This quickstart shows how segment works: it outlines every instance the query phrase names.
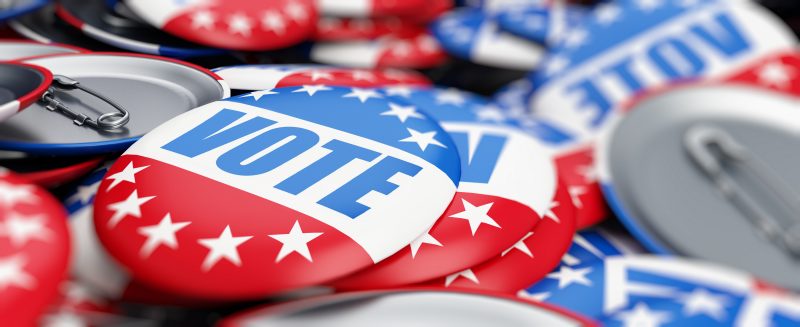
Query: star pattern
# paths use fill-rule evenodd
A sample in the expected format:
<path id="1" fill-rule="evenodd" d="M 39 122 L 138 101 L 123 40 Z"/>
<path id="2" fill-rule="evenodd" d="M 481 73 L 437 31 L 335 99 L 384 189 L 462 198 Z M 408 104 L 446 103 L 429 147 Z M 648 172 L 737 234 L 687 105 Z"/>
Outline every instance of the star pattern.
<path id="1" fill-rule="evenodd" d="M 587 191 L 586 187 L 582 186 L 571 186 L 569 187 L 568 188 L 568 193 L 570 194 L 571 200 L 576 207 L 580 209 L 581 208 L 583 208 L 583 203 L 581 197 L 587 193 Z"/>
<path id="2" fill-rule="evenodd" d="M 137 218 L 141 218 L 141 206 L 156 197 L 155 196 L 139 197 L 137 190 L 133 190 L 131 194 L 123 201 L 114 203 L 108 205 L 108 209 L 114 211 L 114 213 L 108 222 L 108 228 L 113 228 L 128 215 Z"/>
<path id="3" fill-rule="evenodd" d="M 381 115 L 386 116 L 394 116 L 398 118 L 401 123 L 405 123 L 407 119 L 411 118 L 415 118 L 422 119 L 424 118 L 417 110 L 415 106 L 403 106 L 393 103 L 389 103 L 390 110 L 381 113 Z"/>
<path id="4" fill-rule="evenodd" d="M 461 277 L 471 281 L 476 284 L 480 283 L 477 277 L 474 272 L 470 269 L 467 269 L 462 271 L 446 276 L 445 281 L 445 287 L 449 287 L 454 281 Z"/>
<path id="5" fill-rule="evenodd" d="M 269 90 L 264 90 L 252 92 L 241 96 L 243 98 L 252 97 L 255 101 L 259 101 L 263 96 L 268 95 L 278 94 L 278 93 L 271 90 L 271 89 Z"/>
<path id="6" fill-rule="evenodd" d="M 322 91 L 328 91 L 332 90 L 331 88 L 324 85 L 303 85 L 301 88 L 296 90 L 292 91 L 292 93 L 306 92 L 309 96 L 314 96 L 317 92 Z"/>
<path id="7" fill-rule="evenodd" d="M 644 303 L 641 302 L 636 304 L 632 310 L 621 312 L 615 315 L 615 318 L 622 321 L 625 327 L 658 327 L 669 321 L 669 312 L 653 311 Z"/>
<path id="8" fill-rule="evenodd" d="M 513 246 L 506 250 L 501 253 L 501 257 L 505 256 L 507 254 L 513 250 L 517 250 L 523 253 L 529 257 L 532 258 L 534 257 L 530 249 L 525 242 L 530 236 L 534 235 L 534 232 L 528 232 L 523 238 L 516 242 Z"/>
<path id="9" fill-rule="evenodd" d="M 384 88 L 384 92 L 385 92 L 387 96 L 400 96 L 405 98 L 409 98 L 410 97 L 412 93 L 412 89 L 410 87 L 406 86 L 392 86 Z"/>
<path id="10" fill-rule="evenodd" d="M 558 217 L 554 212 L 554 209 L 559 207 L 560 206 L 560 202 L 556 201 L 552 201 L 554 202 L 551 202 L 547 212 L 544 215 L 544 217 L 553 221 L 557 223 L 560 223 L 560 219 Z"/>
<path id="11" fill-rule="evenodd" d="M 24 216 L 12 211 L 0 227 L 0 236 L 5 236 L 9 238 L 13 247 L 22 247 L 32 240 L 36 240 L 48 242 L 54 233 L 46 225 L 44 216 L 37 215 L 33 216 Z"/>
<path id="12" fill-rule="evenodd" d="M 474 205 L 465 199 L 462 199 L 462 203 L 464 207 L 464 211 L 448 216 L 452 218 L 464 219 L 468 222 L 472 235 L 474 236 L 481 225 L 485 224 L 499 228 L 501 228 L 499 224 L 491 217 L 488 214 L 491 208 L 494 203 L 492 202 L 478 206 Z"/>
<path id="13" fill-rule="evenodd" d="M 135 175 L 140 172 L 148 168 L 148 166 L 135 167 L 131 161 L 122 171 L 121 171 L 111 175 L 106 178 L 108 180 L 113 180 L 106 189 L 106 193 L 111 190 L 118 185 L 124 182 L 136 183 Z"/>
<path id="14" fill-rule="evenodd" d="M 34 188 L 31 186 L 13 184 L 2 181 L 0 181 L 0 203 L 8 207 L 14 206 L 18 203 L 27 203 L 32 204 L 38 202 L 38 197 L 34 195 Z"/>
<path id="15" fill-rule="evenodd" d="M 790 85 L 795 75 L 794 70 L 780 62 L 770 62 L 757 71 L 758 81 L 766 85 L 784 89 Z"/>
<path id="16" fill-rule="evenodd" d="M 357 98 L 362 103 L 364 103 L 371 98 L 382 98 L 383 96 L 379 94 L 376 90 L 372 89 L 356 88 L 351 88 L 351 92 L 342 96 L 345 98 Z"/>
<path id="17" fill-rule="evenodd" d="M 587 267 L 583 268 L 573 269 L 567 266 L 561 266 L 559 270 L 556 272 L 551 273 L 547 275 L 548 278 L 557 279 L 559 289 L 563 289 L 575 283 L 587 286 L 591 286 L 592 282 L 587 277 L 588 274 L 591 273 L 592 269 L 591 267 Z"/>
<path id="18" fill-rule="evenodd" d="M 243 265 L 237 248 L 252 238 L 254 236 L 242 236 L 234 237 L 231 231 L 230 225 L 227 225 L 220 235 L 216 238 L 199 239 L 198 243 L 207 248 L 209 251 L 203 262 L 201 267 L 203 271 L 208 271 L 214 267 L 220 260 L 224 259 L 237 266 Z"/>
<path id="19" fill-rule="evenodd" d="M 245 37 L 250 37 L 252 33 L 253 25 L 253 21 L 246 15 L 242 13 L 238 13 L 229 17 L 228 22 L 228 32 L 232 34 L 238 34 Z"/>
<path id="20" fill-rule="evenodd" d="M 728 298 L 722 295 L 715 295 L 705 289 L 699 288 L 689 293 L 678 296 L 678 300 L 684 304 L 683 313 L 686 316 L 705 315 L 719 321 L 724 321 L 726 314 L 726 306 L 729 302 Z"/>
<path id="21" fill-rule="evenodd" d="M 603 25 L 609 25 L 614 22 L 618 20 L 621 15 L 621 9 L 617 5 L 611 4 L 606 4 L 599 6 L 595 13 L 595 17 L 598 22 Z"/>
<path id="22" fill-rule="evenodd" d="M 98 181 L 94 183 L 89 185 L 81 185 L 77 187 L 76 193 L 67 198 L 66 202 L 69 203 L 88 204 L 94 197 L 97 192 L 102 181 Z"/>
<path id="23" fill-rule="evenodd" d="M 275 11 L 267 11 L 262 14 L 261 20 L 262 28 L 273 32 L 276 34 L 281 35 L 285 34 L 286 30 L 286 23 L 282 15 Z"/>
<path id="24" fill-rule="evenodd" d="M 436 131 L 424 132 L 425 133 L 409 128 L 406 129 L 410 134 L 410 136 L 406 138 L 400 140 L 400 142 L 404 142 L 415 143 L 419 146 L 422 151 L 425 151 L 429 145 L 433 145 L 441 147 L 446 149 L 446 146 L 434 138 L 438 135 Z"/>
<path id="25" fill-rule="evenodd" d="M 437 92 L 435 96 L 435 100 L 437 104 L 442 105 L 448 104 L 451 105 L 460 106 L 464 104 L 466 100 L 465 95 L 460 91 L 451 88 L 451 89 L 442 90 Z"/>
<path id="26" fill-rule="evenodd" d="M 268 235 L 272 238 L 283 244 L 275 260 L 276 263 L 280 262 L 287 256 L 292 253 L 298 253 L 310 262 L 313 262 L 312 256 L 308 247 L 308 243 L 315 239 L 323 234 L 319 232 L 311 233 L 304 233 L 298 221 L 295 221 L 291 229 L 288 234 L 278 234 Z"/>
<path id="27" fill-rule="evenodd" d="M 147 238 L 140 250 L 140 255 L 145 258 L 150 256 L 159 246 L 163 245 L 174 250 L 178 248 L 178 242 L 176 237 L 176 233 L 190 224 L 192 222 L 181 222 L 173 223 L 170 213 L 167 213 L 158 224 L 155 225 L 139 227 L 137 230 L 139 234 Z"/>
<path id="28" fill-rule="evenodd" d="M 414 259 L 418 251 L 422 244 L 429 244 L 441 247 L 443 245 L 436 239 L 430 235 L 430 230 L 422 234 L 409 244 L 411 253 Z"/>
<path id="29" fill-rule="evenodd" d="M 27 261 L 26 258 L 20 255 L 5 257 L 0 258 L 0 291 L 6 290 L 8 288 L 13 287 L 25 289 L 29 290 L 33 290 L 36 285 L 36 279 L 23 269 Z"/>
<path id="30" fill-rule="evenodd" d="M 214 14 L 207 10 L 199 10 L 201 11 L 194 12 L 191 16 L 191 27 L 194 29 L 198 29 L 213 30 L 216 20 Z"/>
<path id="31" fill-rule="evenodd" d="M 311 72 L 304 73 L 309 76 L 310 76 L 311 80 L 315 82 L 316 81 L 321 79 L 326 80 L 333 80 L 333 77 L 331 73 L 320 70 L 313 70 L 309 71 Z"/>

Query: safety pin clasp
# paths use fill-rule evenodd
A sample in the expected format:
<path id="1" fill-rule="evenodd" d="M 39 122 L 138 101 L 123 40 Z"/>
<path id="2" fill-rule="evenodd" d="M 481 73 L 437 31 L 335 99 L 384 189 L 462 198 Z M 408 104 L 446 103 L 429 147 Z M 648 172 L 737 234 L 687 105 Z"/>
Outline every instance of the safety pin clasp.
<path id="1" fill-rule="evenodd" d="M 126 125 L 130 121 L 130 116 L 129 112 L 117 103 L 93 90 L 82 85 L 77 81 L 71 78 L 61 75 L 54 75 L 53 83 L 49 89 L 43 94 L 40 100 L 48 111 L 57 111 L 73 120 L 73 123 L 79 126 L 85 125 L 98 130 L 112 130 L 120 128 Z M 75 90 L 79 90 L 91 95 L 99 99 L 113 107 L 116 111 L 102 114 L 96 119 L 92 119 L 85 114 L 73 111 L 62 102 L 57 99 L 55 94 L 57 90 L 70 91 Z"/>
<path id="2" fill-rule="evenodd" d="M 790 219 L 796 221 L 800 215 L 800 209 L 796 192 L 790 187 L 768 166 L 757 158 L 744 146 L 735 140 L 732 135 L 720 128 L 705 124 L 699 124 L 689 128 L 684 135 L 683 145 L 689 156 L 700 170 L 716 185 L 718 189 L 751 223 L 759 233 L 765 238 L 780 245 L 796 258 L 800 258 L 800 223 L 795 222 L 788 226 L 784 226 L 779 219 L 770 215 L 763 205 L 758 203 L 745 189 L 739 186 L 735 178 L 726 171 L 726 167 L 736 165 L 755 176 L 758 183 L 771 193 L 772 197 L 782 203 L 789 209 Z"/>

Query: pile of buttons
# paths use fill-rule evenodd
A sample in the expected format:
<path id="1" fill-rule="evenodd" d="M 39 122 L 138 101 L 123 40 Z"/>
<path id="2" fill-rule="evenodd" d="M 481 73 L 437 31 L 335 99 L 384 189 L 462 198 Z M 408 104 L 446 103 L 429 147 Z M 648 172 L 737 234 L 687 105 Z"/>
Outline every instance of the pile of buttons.
<path id="1" fill-rule="evenodd" d="M 800 4 L 790 0 L 467 0 L 5 0 L 0 0 L 0 314 L 3 326 L 677 326 L 800 326 L 800 175 L 793 174 L 800 160 L 794 145 L 800 146 Z"/>

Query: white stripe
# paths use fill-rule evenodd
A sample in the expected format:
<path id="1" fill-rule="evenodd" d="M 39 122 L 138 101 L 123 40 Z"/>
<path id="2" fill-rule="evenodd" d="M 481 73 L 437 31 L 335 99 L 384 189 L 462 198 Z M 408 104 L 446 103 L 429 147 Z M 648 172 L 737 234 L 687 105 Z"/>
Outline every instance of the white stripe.
<path id="1" fill-rule="evenodd" d="M 353 41 L 351 42 L 343 42 L 317 43 L 312 47 L 310 56 L 312 60 L 321 63 L 360 68 L 372 68 L 376 67 L 383 49 L 382 42 L 378 41 Z"/>
<path id="2" fill-rule="evenodd" d="M 507 140 L 491 177 L 488 183 L 475 183 L 461 182 L 458 188 L 459 191 L 489 195 L 514 200 L 527 206 L 541 216 L 547 212 L 555 194 L 557 180 L 555 167 L 547 150 L 533 138 L 523 133 L 507 127 L 487 125 L 477 125 L 473 123 L 443 123 L 442 127 L 449 132 L 478 132 L 478 135 L 485 134 L 493 134 L 506 136 Z"/>
<path id="3" fill-rule="evenodd" d="M 317 5 L 321 13 L 326 16 L 353 17 L 367 17 L 371 16 L 372 8 L 372 0 L 317 0 Z"/>
<path id="4" fill-rule="evenodd" d="M 120 299 L 129 284 L 130 278 L 111 258 L 99 241 L 93 223 L 93 205 L 88 205 L 74 213 L 70 218 L 70 233 L 73 252 L 71 260 L 71 274 L 80 282 L 99 292 L 104 296 L 112 300 Z"/>
<path id="5" fill-rule="evenodd" d="M 7 119 L 15 114 L 19 111 L 20 106 L 20 102 L 17 100 L 13 100 L 13 101 L 0 105 L 0 121 Z"/>
<path id="6" fill-rule="evenodd" d="M 275 88 L 278 83 L 283 79 L 288 76 L 307 69 L 308 68 L 301 68 L 285 70 L 256 68 L 252 67 L 231 67 L 233 68 L 223 69 L 214 72 L 229 84 L 233 88 L 239 90 L 249 90 L 253 91 L 262 90 L 269 90 Z"/>
<path id="7" fill-rule="evenodd" d="M 194 110 L 169 121 L 134 144 L 126 153 L 140 155 L 161 161 L 215 180 L 219 182 L 288 207 L 315 218 L 339 230 L 359 244 L 376 262 L 391 255 L 428 229 L 446 208 L 455 193 L 455 186 L 445 173 L 429 162 L 400 150 L 365 138 L 285 115 L 244 104 L 220 101 Z M 259 134 L 255 133 L 194 158 L 189 158 L 160 148 L 165 144 L 211 117 L 225 107 L 248 114 L 236 123 L 258 116 L 279 122 L 267 129 L 285 126 L 294 126 L 314 131 L 320 138 L 319 144 L 323 144 L 334 138 L 382 153 L 422 167 L 421 171 L 413 178 L 402 176 L 404 180 L 389 196 L 368 194 L 358 201 L 372 208 L 356 219 L 352 219 L 340 213 L 316 203 L 320 199 L 364 171 L 380 159 L 368 163 L 361 161 L 351 162 L 298 195 L 292 195 L 272 187 L 327 154 L 328 150 L 316 146 L 266 174 L 255 176 L 239 176 L 228 173 L 217 167 L 216 158 Z"/>

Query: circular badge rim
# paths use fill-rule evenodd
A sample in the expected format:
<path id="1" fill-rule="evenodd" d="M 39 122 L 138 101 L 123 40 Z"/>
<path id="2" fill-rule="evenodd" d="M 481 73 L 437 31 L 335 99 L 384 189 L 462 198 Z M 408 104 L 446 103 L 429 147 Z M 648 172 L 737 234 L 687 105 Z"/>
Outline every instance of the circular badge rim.
<path id="1" fill-rule="evenodd" d="M 19 106 L 18 111 L 22 111 L 37 101 L 38 101 L 51 85 L 54 77 L 51 71 L 43 67 L 16 61 L 2 62 L 0 65 L 5 65 L 21 67 L 34 71 L 40 74 L 42 78 L 39 86 L 25 94 L 10 102 L 0 104 L 0 108 L 14 101 L 19 101 Z"/>
<path id="2" fill-rule="evenodd" d="M 36 154 L 41 153 L 57 155 L 70 154 L 83 154 L 87 149 L 91 149 L 91 153 L 111 152 L 125 149 L 129 145 L 139 140 L 143 136 L 136 136 L 128 138 L 96 142 L 72 143 L 53 143 L 45 144 L 31 143 L 0 141 L 0 148 L 4 150 L 18 151 L 28 153 Z M 205 68 L 195 64 L 172 58 L 154 55 L 137 53 L 115 52 L 89 52 L 87 53 L 59 54 L 29 58 L 28 60 L 43 58 L 50 58 L 66 56 L 82 56 L 86 55 L 95 56 L 109 56 L 132 57 L 163 61 L 188 67 L 205 74 L 214 79 L 219 83 L 222 89 L 222 96 L 219 100 L 230 97 L 231 91 L 228 85 L 220 76 Z"/>

